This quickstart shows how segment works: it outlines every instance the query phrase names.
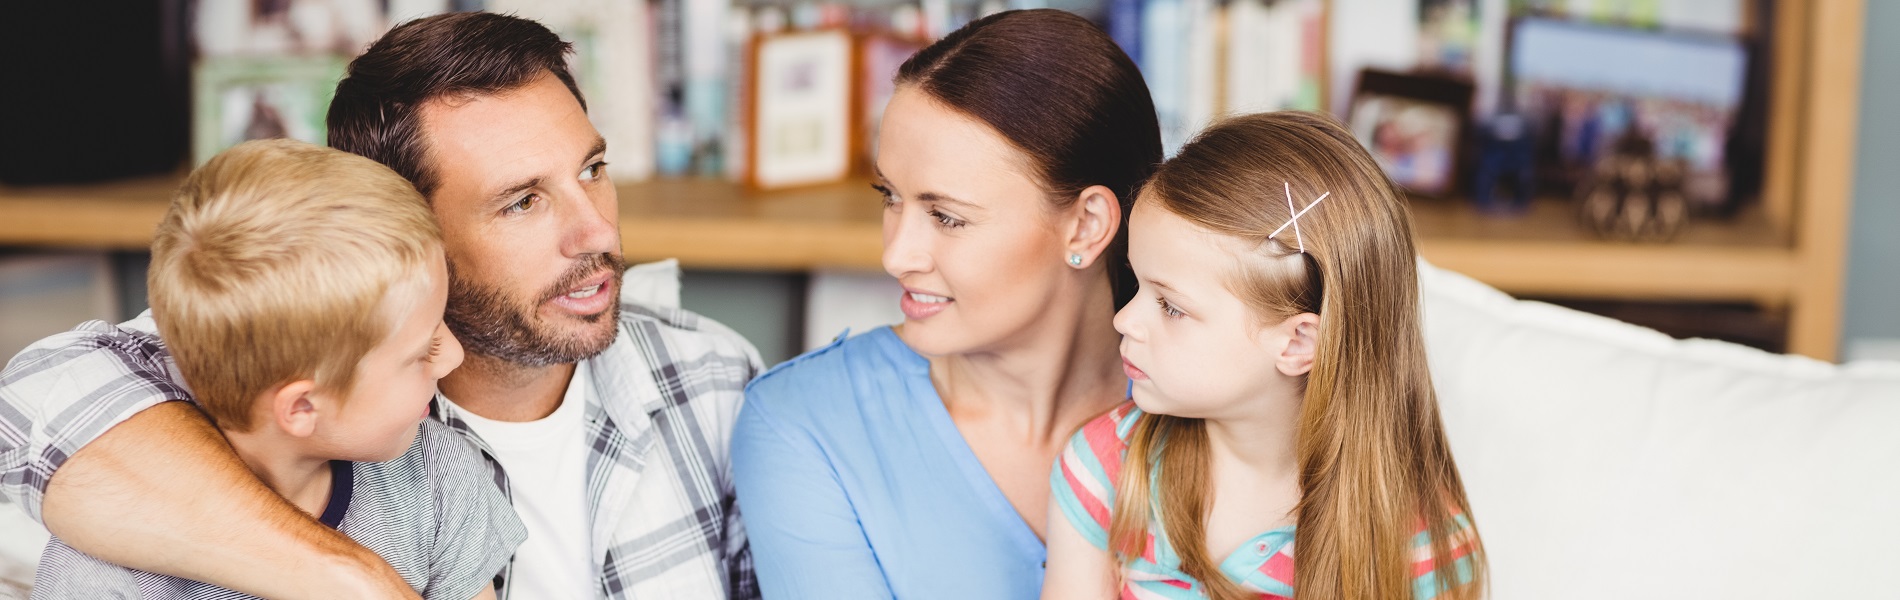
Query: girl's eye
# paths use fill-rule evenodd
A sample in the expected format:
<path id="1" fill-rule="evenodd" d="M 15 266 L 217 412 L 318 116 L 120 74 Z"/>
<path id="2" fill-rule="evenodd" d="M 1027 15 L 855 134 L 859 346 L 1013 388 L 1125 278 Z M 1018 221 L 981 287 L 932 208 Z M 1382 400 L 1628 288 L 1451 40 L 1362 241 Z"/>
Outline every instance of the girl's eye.
<path id="1" fill-rule="evenodd" d="M 1165 316 L 1169 318 L 1179 318 L 1185 316 L 1185 313 L 1174 307 L 1164 298 L 1157 298 L 1157 302 Z"/>
<path id="2" fill-rule="evenodd" d="M 597 161 L 582 171 L 581 178 L 584 181 L 592 181 L 600 178 L 604 176 L 604 168 L 609 164 L 604 161 Z"/>
<path id="3" fill-rule="evenodd" d="M 882 185 L 873 183 L 871 187 L 881 195 L 883 205 L 886 209 L 896 207 L 896 200 L 890 189 Z"/>
<path id="4" fill-rule="evenodd" d="M 522 197 L 513 204 L 508 205 L 508 208 L 501 209 L 501 212 L 513 215 L 520 214 L 526 212 L 535 205 L 541 203 L 541 194 L 529 194 Z"/>
<path id="5" fill-rule="evenodd" d="M 965 226 L 966 222 L 933 209 L 928 213 L 942 225 L 947 228 L 957 228 Z"/>

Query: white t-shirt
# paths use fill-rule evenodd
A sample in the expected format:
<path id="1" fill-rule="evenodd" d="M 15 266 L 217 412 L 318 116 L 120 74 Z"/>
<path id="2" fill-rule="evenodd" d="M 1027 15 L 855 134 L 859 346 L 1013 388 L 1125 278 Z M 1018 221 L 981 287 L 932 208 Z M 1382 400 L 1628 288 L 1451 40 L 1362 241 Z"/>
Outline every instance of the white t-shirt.
<path id="1" fill-rule="evenodd" d="M 578 363 L 559 407 L 546 418 L 529 422 L 502 422 L 484 418 L 462 409 L 468 424 L 492 450 L 507 476 L 515 510 L 527 528 L 528 536 L 516 552 L 509 585 L 511 597 L 525 599 L 598 598 L 596 565 L 591 552 L 591 521 L 585 486 L 587 446 L 583 433 L 585 406 L 594 393 L 585 360 Z"/>

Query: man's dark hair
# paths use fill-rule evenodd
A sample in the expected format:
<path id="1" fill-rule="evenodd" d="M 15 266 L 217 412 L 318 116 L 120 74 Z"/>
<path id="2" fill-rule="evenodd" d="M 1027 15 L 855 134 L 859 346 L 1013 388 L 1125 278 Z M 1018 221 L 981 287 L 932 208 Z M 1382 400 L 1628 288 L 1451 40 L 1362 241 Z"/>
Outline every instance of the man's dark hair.
<path id="1" fill-rule="evenodd" d="M 550 71 L 571 91 L 585 110 L 585 101 L 566 65 L 566 57 L 573 47 L 537 21 L 512 16 L 477 12 L 444 14 L 410 21 L 393 28 L 350 63 L 346 77 L 339 83 L 327 115 L 328 145 L 375 160 L 411 181 L 427 199 L 439 183 L 427 157 L 426 141 L 420 129 L 420 107 L 443 97 L 490 95 L 521 87 Z"/>

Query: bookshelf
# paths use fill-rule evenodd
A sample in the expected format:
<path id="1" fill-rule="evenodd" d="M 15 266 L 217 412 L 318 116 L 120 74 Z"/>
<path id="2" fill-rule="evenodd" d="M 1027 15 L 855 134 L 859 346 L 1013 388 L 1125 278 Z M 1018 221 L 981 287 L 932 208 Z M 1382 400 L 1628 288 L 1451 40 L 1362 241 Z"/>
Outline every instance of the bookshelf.
<path id="1" fill-rule="evenodd" d="M 1421 252 L 1426 259 L 1514 294 L 1595 299 L 1737 301 L 1787 308 L 1789 351 L 1833 361 L 1839 346 L 1846 254 L 1846 235 L 1852 186 L 1865 0 L 1817 0 L 1778 3 L 1776 28 L 1782 42 L 1777 53 L 1764 199 L 1728 221 L 1693 221 L 1675 241 L 1659 245 L 1599 241 L 1579 225 L 1572 204 L 1556 199 L 1538 199 L 1528 214 L 1515 218 L 1484 217 L 1457 201 L 1420 199 L 1412 203 Z M 657 179 L 619 185 L 623 247 L 629 261 L 676 257 L 692 268 L 800 271 L 828 267 L 880 269 L 881 235 L 879 200 L 862 179 L 773 193 L 753 191 L 729 182 L 706 179 Z M 0 187 L 0 245 L 143 249 L 180 177 L 173 175 L 86 186 Z"/>

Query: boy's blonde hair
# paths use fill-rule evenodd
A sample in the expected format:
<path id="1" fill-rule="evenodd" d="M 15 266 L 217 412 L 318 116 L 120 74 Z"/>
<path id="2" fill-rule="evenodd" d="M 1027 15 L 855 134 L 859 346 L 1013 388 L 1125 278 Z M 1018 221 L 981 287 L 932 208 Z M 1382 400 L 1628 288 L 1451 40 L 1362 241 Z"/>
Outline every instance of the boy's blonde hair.
<path id="1" fill-rule="evenodd" d="M 424 199 L 409 182 L 379 163 L 346 152 L 288 140 L 246 141 L 216 156 L 186 178 L 155 234 L 148 284 L 150 301 L 158 329 L 200 405 L 222 429 L 248 431 L 254 400 L 275 386 L 303 379 L 314 380 L 319 389 L 345 394 L 353 387 L 359 361 L 385 338 L 414 300 L 403 306 L 384 307 L 384 300 L 402 282 L 413 288 L 428 276 L 428 261 L 442 261 L 440 232 Z"/>

